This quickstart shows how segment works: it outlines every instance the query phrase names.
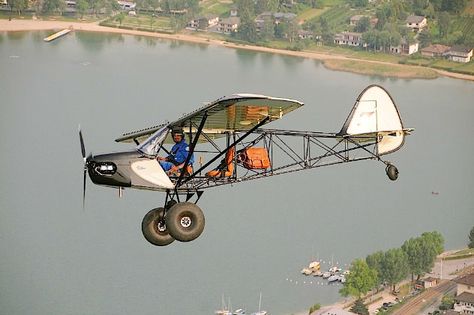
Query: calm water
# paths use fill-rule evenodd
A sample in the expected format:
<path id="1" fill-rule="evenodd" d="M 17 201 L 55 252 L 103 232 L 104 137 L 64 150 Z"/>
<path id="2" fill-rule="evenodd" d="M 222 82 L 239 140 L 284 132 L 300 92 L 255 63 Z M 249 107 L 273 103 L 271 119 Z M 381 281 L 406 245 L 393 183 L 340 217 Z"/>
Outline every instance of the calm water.
<path id="1" fill-rule="evenodd" d="M 298 272 L 313 258 L 332 259 L 342 265 L 373 252 L 400 246 L 404 240 L 427 231 L 438 230 L 445 236 L 447 249 L 465 247 L 468 232 L 474 224 L 474 171 L 471 163 L 474 152 L 474 83 L 451 79 L 423 80 L 389 79 L 329 71 L 316 61 L 135 37 L 76 33 L 49 44 L 42 42 L 45 33 L 0 33 L 0 135 L 2 175 L 0 181 L 0 314 L 211 314 L 220 307 L 222 294 L 229 297 L 234 308 L 243 307 L 249 312 L 257 310 L 259 294 L 263 294 L 262 306 L 273 314 L 289 314 L 307 309 L 314 303 L 326 304 L 338 300 L 338 286 L 319 285 L 316 279 L 303 278 Z M 127 190 L 121 200 L 115 191 L 88 183 L 86 210 L 82 210 L 82 163 L 77 132 L 78 124 L 82 126 L 88 151 L 98 152 L 127 149 L 129 145 L 117 144 L 112 140 L 124 132 L 156 124 L 193 110 L 204 102 L 236 92 L 251 92 L 298 99 L 307 105 L 269 127 L 321 131 L 338 131 L 361 90 L 369 84 L 380 84 L 389 90 L 398 106 L 405 125 L 416 129 L 402 150 L 390 156 L 401 172 L 398 182 L 388 181 L 381 163 L 364 162 L 283 176 L 207 191 L 199 203 L 206 213 L 206 229 L 199 239 L 191 243 L 175 243 L 165 248 L 152 247 L 143 239 L 140 228 L 143 215 L 150 209 L 162 205 L 164 194 Z"/>

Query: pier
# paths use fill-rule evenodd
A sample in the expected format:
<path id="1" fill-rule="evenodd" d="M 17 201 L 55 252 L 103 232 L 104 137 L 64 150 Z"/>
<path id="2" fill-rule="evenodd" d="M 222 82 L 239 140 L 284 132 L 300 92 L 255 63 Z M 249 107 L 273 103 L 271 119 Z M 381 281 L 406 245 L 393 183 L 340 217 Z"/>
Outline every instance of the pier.
<path id="1" fill-rule="evenodd" d="M 67 34 L 73 30 L 69 28 L 67 28 L 53 34 L 45 38 L 44 39 L 45 42 L 49 42 L 54 40 Z"/>

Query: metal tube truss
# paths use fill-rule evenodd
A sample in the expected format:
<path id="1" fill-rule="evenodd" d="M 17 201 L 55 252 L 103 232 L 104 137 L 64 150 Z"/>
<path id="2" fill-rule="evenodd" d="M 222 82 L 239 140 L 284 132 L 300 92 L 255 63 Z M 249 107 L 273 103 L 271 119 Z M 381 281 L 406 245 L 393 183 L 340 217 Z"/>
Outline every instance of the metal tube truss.
<path id="1" fill-rule="evenodd" d="M 252 132 L 255 138 L 247 142 L 240 142 L 236 152 L 240 152 L 249 147 L 266 147 L 272 165 L 267 169 L 247 169 L 234 158 L 235 171 L 233 176 L 227 177 L 208 178 L 204 176 L 195 176 L 188 181 L 184 181 L 179 189 L 190 191 L 198 191 L 212 187 L 290 173 L 327 166 L 366 160 L 382 160 L 377 152 L 377 136 L 353 136 L 331 133 L 300 131 L 268 129 L 257 129 Z M 223 152 L 216 152 L 218 156 L 222 156 Z M 234 137 L 239 133 L 235 132 Z"/>

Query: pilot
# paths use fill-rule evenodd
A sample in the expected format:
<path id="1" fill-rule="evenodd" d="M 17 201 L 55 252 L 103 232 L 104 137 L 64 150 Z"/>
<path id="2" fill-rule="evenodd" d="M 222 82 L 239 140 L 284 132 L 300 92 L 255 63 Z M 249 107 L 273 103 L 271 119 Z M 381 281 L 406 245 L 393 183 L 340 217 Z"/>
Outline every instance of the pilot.
<path id="1" fill-rule="evenodd" d="M 157 157 L 157 159 L 164 170 L 169 173 L 173 173 L 177 172 L 180 168 L 184 166 L 184 163 L 189 154 L 189 146 L 186 142 L 184 135 L 183 129 L 179 128 L 173 128 L 172 133 L 173 140 L 175 143 L 171 149 L 170 154 L 166 157 Z M 189 161 L 189 165 L 192 165 L 194 161 L 194 155 L 192 155 Z"/>

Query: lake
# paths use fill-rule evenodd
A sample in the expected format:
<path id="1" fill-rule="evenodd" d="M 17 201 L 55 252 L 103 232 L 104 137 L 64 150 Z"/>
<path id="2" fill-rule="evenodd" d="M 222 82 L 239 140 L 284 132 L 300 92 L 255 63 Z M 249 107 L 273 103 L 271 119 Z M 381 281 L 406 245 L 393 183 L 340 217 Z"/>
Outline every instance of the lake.
<path id="1" fill-rule="evenodd" d="M 345 268 L 353 260 L 374 252 L 401 246 L 404 241 L 423 232 L 436 230 L 443 234 L 447 250 L 466 246 L 469 231 L 474 224 L 474 170 L 471 164 L 474 154 L 474 83 L 454 79 L 412 80 L 366 76 L 326 70 L 319 61 L 139 37 L 76 32 L 51 43 L 42 42 L 46 32 L 0 33 L 0 94 L 1 98 L 0 133 L 2 175 L 0 195 L 0 298 L 1 314 L 212 314 L 221 307 L 222 296 L 235 308 L 245 308 L 248 313 L 258 310 L 259 296 L 262 292 L 262 307 L 274 315 L 305 311 L 315 303 L 327 304 L 340 300 L 339 286 L 323 284 L 319 278 L 304 278 L 299 271 L 313 259 L 332 261 Z M 405 126 L 416 128 L 402 149 L 388 157 L 400 170 L 399 180 L 392 182 L 385 176 L 384 164 L 368 161 L 274 177 L 206 191 L 199 203 L 206 216 L 206 227 L 201 237 L 190 243 L 178 243 L 162 248 L 152 246 L 145 241 L 140 230 L 142 217 L 151 209 L 162 205 L 165 194 L 125 189 L 124 198 L 119 198 L 116 190 L 97 186 L 88 181 L 86 205 L 82 207 L 82 160 L 78 137 L 78 124 L 82 127 L 87 151 L 96 153 L 128 149 L 132 146 L 112 141 L 125 132 L 155 125 L 192 111 L 206 102 L 237 92 L 257 93 L 301 100 L 306 106 L 267 126 L 273 128 L 338 132 L 360 92 L 369 84 L 380 84 L 389 91 L 398 107 Z"/>

